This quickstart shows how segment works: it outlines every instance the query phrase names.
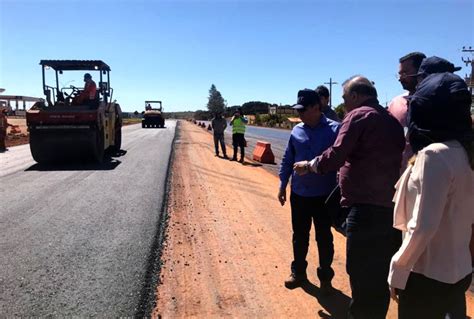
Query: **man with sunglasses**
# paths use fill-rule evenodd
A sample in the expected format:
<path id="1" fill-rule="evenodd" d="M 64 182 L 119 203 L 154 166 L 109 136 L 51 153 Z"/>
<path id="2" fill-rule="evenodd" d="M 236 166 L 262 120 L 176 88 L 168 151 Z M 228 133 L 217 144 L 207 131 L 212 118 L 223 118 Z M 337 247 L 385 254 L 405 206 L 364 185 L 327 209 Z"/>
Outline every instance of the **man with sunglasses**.
<path id="1" fill-rule="evenodd" d="M 293 250 L 294 258 L 291 264 L 291 275 L 285 282 L 285 286 L 290 289 L 298 287 L 308 282 L 306 272 L 307 264 L 306 257 L 308 250 L 311 224 L 314 223 L 319 256 L 319 266 L 317 270 L 317 275 L 320 281 L 320 287 L 323 293 L 330 293 L 332 289 L 331 281 L 334 275 L 334 271 L 331 267 L 334 251 L 330 216 L 324 204 L 326 199 L 336 185 L 336 170 L 323 175 L 312 173 L 303 176 L 299 176 L 293 172 L 293 166 L 295 162 L 309 160 L 321 154 L 333 144 L 336 138 L 340 124 L 327 118 L 322 112 L 322 104 L 316 91 L 308 89 L 298 91 L 297 103 L 292 107 L 297 110 L 302 122 L 293 128 L 282 162 L 279 175 L 281 181 L 278 195 L 278 199 L 283 207 L 286 201 L 286 188 L 291 176 L 291 193 L 290 198 L 293 234 Z"/>
<path id="2" fill-rule="evenodd" d="M 389 105 L 388 110 L 400 123 L 404 128 L 407 127 L 408 103 L 407 96 L 414 94 L 417 84 L 417 74 L 422 62 L 426 57 L 422 52 L 412 52 L 399 59 L 399 71 L 397 77 L 403 88 L 406 92 L 392 99 Z M 407 140 L 402 157 L 401 173 L 405 170 L 409 159 L 413 154 L 410 145 Z"/>

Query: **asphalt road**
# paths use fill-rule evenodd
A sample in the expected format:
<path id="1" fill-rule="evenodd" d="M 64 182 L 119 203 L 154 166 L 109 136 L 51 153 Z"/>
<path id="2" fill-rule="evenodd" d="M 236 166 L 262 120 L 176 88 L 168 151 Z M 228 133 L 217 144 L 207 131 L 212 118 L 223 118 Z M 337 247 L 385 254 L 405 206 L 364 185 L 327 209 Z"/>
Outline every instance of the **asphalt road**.
<path id="1" fill-rule="evenodd" d="M 265 168 L 274 174 L 278 175 L 281 162 L 283 156 L 292 130 L 286 129 L 270 128 L 247 125 L 246 128 L 245 137 L 247 141 L 246 156 L 252 159 L 252 154 L 258 140 L 259 141 L 264 141 L 271 144 L 271 148 L 275 158 L 275 164 L 262 164 Z M 225 131 L 225 140 L 228 145 L 232 145 L 232 128 L 229 123 Z M 233 154 L 232 148 L 227 148 L 227 153 L 230 158 Z M 210 121 L 200 121 L 206 123 L 206 128 Z M 241 156 L 239 152 L 238 157 Z"/>
<path id="2" fill-rule="evenodd" d="M 138 125 L 124 127 L 122 148 L 126 153 L 102 164 L 43 166 L 36 164 L 31 157 L 28 145 L 13 147 L 8 151 L 0 154 L 0 317 L 23 316 L 90 316 L 109 317 L 144 315 L 142 307 L 147 293 L 145 286 L 150 284 L 150 263 L 164 198 L 166 176 L 176 125 L 174 121 L 167 121 L 165 129 L 143 129 Z"/>

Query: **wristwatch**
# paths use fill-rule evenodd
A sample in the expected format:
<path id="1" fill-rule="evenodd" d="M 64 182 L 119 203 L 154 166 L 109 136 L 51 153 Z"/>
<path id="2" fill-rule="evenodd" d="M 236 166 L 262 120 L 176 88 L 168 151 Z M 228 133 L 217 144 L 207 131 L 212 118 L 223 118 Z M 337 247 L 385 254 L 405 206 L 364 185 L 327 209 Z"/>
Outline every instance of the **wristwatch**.
<path id="1" fill-rule="evenodd" d="M 317 157 L 312 160 L 313 161 L 308 162 L 309 170 L 315 173 L 319 173 L 319 167 L 318 169 L 319 161 L 319 157 Z"/>

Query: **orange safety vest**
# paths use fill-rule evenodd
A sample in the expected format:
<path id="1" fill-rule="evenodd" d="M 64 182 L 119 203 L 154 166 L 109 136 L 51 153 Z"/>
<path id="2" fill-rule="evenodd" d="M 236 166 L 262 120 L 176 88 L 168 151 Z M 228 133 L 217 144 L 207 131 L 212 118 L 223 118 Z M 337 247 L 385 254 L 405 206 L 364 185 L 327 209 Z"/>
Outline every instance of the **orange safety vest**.
<path id="1" fill-rule="evenodd" d="M 86 98 L 93 100 L 95 99 L 97 87 L 95 82 L 91 80 L 90 82 L 87 82 L 84 88 L 83 95 Z"/>

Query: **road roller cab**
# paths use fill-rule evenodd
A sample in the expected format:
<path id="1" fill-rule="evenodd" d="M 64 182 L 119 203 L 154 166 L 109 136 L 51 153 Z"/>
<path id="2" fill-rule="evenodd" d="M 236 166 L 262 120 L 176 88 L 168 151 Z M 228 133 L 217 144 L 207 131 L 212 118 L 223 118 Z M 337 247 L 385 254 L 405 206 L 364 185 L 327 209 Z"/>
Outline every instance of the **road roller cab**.
<path id="1" fill-rule="evenodd" d="M 46 98 L 44 102 L 37 102 L 26 113 L 27 124 L 30 135 L 30 147 L 33 158 L 40 163 L 51 162 L 61 160 L 73 160 L 87 158 L 102 163 L 105 151 L 118 152 L 121 146 L 122 113 L 119 105 L 113 99 L 113 90 L 110 86 L 110 67 L 101 60 L 41 60 L 43 83 L 43 91 Z M 90 85 L 86 82 L 85 89 L 70 85 L 66 85 L 84 77 L 84 81 L 89 78 L 99 81 L 93 97 L 85 99 L 81 98 L 91 92 L 86 86 Z M 51 81 L 56 85 L 50 85 Z"/>
<path id="2" fill-rule="evenodd" d="M 163 112 L 162 103 L 161 101 L 145 101 L 145 110 L 143 115 L 142 124 L 142 128 L 150 128 L 152 127 L 163 128 L 165 123 Z"/>

